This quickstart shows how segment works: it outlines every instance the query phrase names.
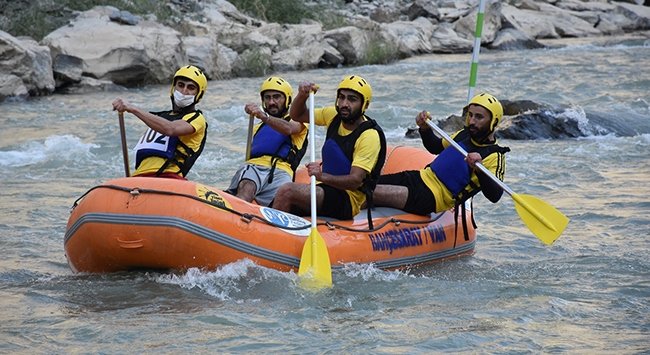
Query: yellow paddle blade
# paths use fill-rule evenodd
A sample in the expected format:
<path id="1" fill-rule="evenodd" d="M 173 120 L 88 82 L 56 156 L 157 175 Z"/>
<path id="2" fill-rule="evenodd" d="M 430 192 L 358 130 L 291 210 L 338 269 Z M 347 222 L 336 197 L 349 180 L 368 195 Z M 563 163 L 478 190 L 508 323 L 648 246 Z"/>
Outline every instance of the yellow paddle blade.
<path id="1" fill-rule="evenodd" d="M 534 196 L 525 194 L 515 194 L 511 196 L 515 203 L 516 210 L 520 217 L 529 229 L 544 243 L 548 245 L 552 244 L 561 234 L 568 224 L 569 219 L 558 210 L 544 201 Z"/>
<path id="2" fill-rule="evenodd" d="M 304 244 L 301 257 L 298 274 L 301 278 L 300 285 L 306 288 L 315 290 L 332 286 L 332 274 L 328 251 L 324 240 L 316 228 L 312 228 L 310 234 Z"/>

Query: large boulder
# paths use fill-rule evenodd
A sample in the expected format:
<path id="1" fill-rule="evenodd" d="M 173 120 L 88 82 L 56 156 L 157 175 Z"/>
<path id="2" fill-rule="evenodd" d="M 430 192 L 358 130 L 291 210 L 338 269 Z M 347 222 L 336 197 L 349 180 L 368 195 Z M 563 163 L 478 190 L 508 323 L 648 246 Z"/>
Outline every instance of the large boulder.
<path id="1" fill-rule="evenodd" d="M 544 17 L 547 17 L 553 24 L 558 34 L 562 37 L 579 37 L 598 36 L 602 34 L 600 30 L 594 28 L 594 24 L 582 19 L 578 14 L 578 12 L 562 9 L 552 5 L 543 3 L 539 5 Z"/>
<path id="2" fill-rule="evenodd" d="M 438 53 L 466 53 L 471 51 L 473 47 L 473 40 L 468 39 L 459 35 L 453 28 L 453 24 L 444 22 L 437 26 L 431 38 L 431 43 L 433 48 L 433 52 Z"/>
<path id="3" fill-rule="evenodd" d="M 313 44 L 308 44 L 302 47 L 293 47 L 273 54 L 272 59 L 272 67 L 274 71 L 282 71 L 308 69 L 318 66 L 324 55 L 324 47 L 319 43 L 311 43 Z"/>
<path id="4" fill-rule="evenodd" d="M 560 36 L 555 29 L 552 19 L 541 15 L 539 11 L 524 9 L 520 9 L 508 4 L 504 3 L 501 10 L 502 20 L 510 27 L 512 27 L 524 33 L 530 38 L 536 39 L 545 38 L 559 38 Z"/>
<path id="5" fill-rule="evenodd" d="M 16 75 L 0 73 L 0 102 L 6 98 L 13 97 L 21 98 L 27 97 L 29 93 L 22 79 Z"/>
<path id="6" fill-rule="evenodd" d="M 336 49 L 345 59 L 343 64 L 357 64 L 365 57 L 367 49 L 369 45 L 369 38 L 366 31 L 363 30 L 356 27 L 348 26 L 337 29 L 330 30 L 325 33 L 325 38 L 329 40 L 328 43 L 332 44 Z"/>
<path id="7" fill-rule="evenodd" d="M 645 30 L 650 29 L 650 7 L 648 6 L 635 5 L 633 4 L 619 3 L 615 11 L 616 13 L 621 15 L 630 22 L 627 24 L 623 25 L 623 29 L 628 31 L 639 30 Z"/>
<path id="8" fill-rule="evenodd" d="M 484 20 L 481 33 L 482 41 L 484 43 L 490 43 L 495 39 L 497 31 L 502 27 L 501 18 L 501 2 L 490 2 L 484 11 Z M 455 21 L 453 24 L 454 31 L 461 37 L 468 39 L 473 40 L 475 36 L 478 10 L 478 8 L 474 8 L 471 12 Z"/>
<path id="9" fill-rule="evenodd" d="M 528 37 L 528 35 L 514 28 L 506 28 L 498 32 L 496 38 L 488 45 L 490 49 L 506 50 L 529 49 L 541 48 L 545 47 L 543 44 L 532 38 Z"/>
<path id="10" fill-rule="evenodd" d="M 173 29 L 152 21 L 141 21 L 134 25 L 112 20 L 120 10 L 109 6 L 100 6 L 80 14 L 69 26 L 61 27 L 45 37 L 42 42 L 50 48 L 52 57 L 56 61 L 58 56 L 64 55 L 79 58 L 81 62 L 83 75 L 98 79 L 109 80 L 117 84 L 129 86 L 145 83 L 167 83 L 177 68 L 188 63 L 182 43 L 180 33 Z"/>
<path id="11" fill-rule="evenodd" d="M 201 68 L 208 79 L 225 79 L 231 77 L 233 67 L 238 58 L 237 52 L 217 42 L 217 38 L 213 36 L 188 36 L 182 38 L 183 46 L 184 47 L 188 58 L 188 62 Z"/>
<path id="12" fill-rule="evenodd" d="M 18 38 L 12 36 L 4 31 L 0 31 L 0 99 L 12 96 L 40 95 L 52 93 L 55 87 L 55 83 L 52 68 L 52 62 L 49 49 L 45 46 L 39 45 L 35 40 L 26 37 Z"/>
<path id="13" fill-rule="evenodd" d="M 412 21 L 398 21 L 382 25 L 382 31 L 388 34 L 385 38 L 392 38 L 398 45 L 397 47 L 401 55 L 404 57 L 425 53 L 432 53 L 433 49 L 431 42 L 435 26 L 423 16 Z"/>

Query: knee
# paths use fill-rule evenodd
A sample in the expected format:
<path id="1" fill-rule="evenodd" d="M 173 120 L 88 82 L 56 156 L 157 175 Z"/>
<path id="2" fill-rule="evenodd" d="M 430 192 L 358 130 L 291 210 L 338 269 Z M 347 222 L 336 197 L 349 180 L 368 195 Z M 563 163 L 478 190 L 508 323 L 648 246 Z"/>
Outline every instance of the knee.
<path id="1" fill-rule="evenodd" d="M 283 185 L 282 185 L 278 187 L 276 194 L 276 195 L 280 195 L 280 194 L 284 195 L 287 194 L 290 189 L 290 183 L 288 183 Z"/>
<path id="2" fill-rule="evenodd" d="M 289 183 L 282 185 L 277 189 L 275 197 L 276 200 L 290 200 L 293 195 L 293 183 Z"/>

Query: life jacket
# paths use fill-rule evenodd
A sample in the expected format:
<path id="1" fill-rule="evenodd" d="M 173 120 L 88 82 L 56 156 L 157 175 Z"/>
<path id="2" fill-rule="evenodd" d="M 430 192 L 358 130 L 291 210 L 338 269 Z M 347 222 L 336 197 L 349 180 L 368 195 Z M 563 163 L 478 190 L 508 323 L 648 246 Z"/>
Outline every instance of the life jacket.
<path id="1" fill-rule="evenodd" d="M 352 166 L 353 156 L 355 143 L 363 132 L 369 129 L 374 129 L 378 132 L 380 140 L 380 151 L 375 165 L 369 174 L 366 175 L 362 184 L 358 189 L 365 194 L 367 203 L 368 220 L 369 228 L 373 228 L 371 216 L 371 211 L 374 206 L 372 196 L 384 164 L 387 150 L 385 136 L 381 128 L 376 121 L 367 116 L 363 116 L 367 119 L 361 123 L 355 130 L 346 136 L 342 136 L 338 134 L 339 127 L 342 123 L 341 118 L 337 115 L 330 124 L 327 131 L 326 138 L 322 148 L 322 172 L 334 175 L 344 175 L 349 174 Z"/>
<path id="2" fill-rule="evenodd" d="M 429 165 L 429 166 L 443 184 L 451 193 L 455 202 L 454 208 L 455 212 L 456 227 L 457 229 L 457 218 L 459 206 L 461 208 L 463 225 L 463 230 L 466 240 L 470 239 L 467 233 L 465 202 L 482 190 L 480 186 L 476 185 L 471 179 L 473 173 L 465 160 L 465 157 L 456 149 L 450 146 L 443 150 Z M 510 148 L 492 144 L 481 146 L 476 145 L 472 142 L 469 130 L 465 127 L 453 139 L 468 153 L 475 152 L 480 154 L 482 159 L 494 153 L 499 153 L 504 154 L 510 151 Z M 472 216 L 472 223 L 475 229 L 476 224 Z"/>
<path id="3" fill-rule="evenodd" d="M 271 171 L 269 177 L 269 183 L 271 183 L 273 178 L 273 174 L 278 160 L 282 160 L 289 163 L 294 173 L 299 166 L 302 159 L 306 152 L 308 140 L 306 136 L 301 147 L 294 145 L 290 135 L 282 134 L 265 123 L 262 123 L 254 135 L 252 140 L 250 158 L 255 158 L 267 155 L 273 157 L 272 162 Z M 283 118 L 288 121 L 290 117 Z"/>
<path id="4" fill-rule="evenodd" d="M 168 136 L 149 128 L 145 132 L 138 143 L 135 147 L 136 155 L 136 170 L 145 158 L 153 156 L 164 158 L 165 162 L 156 173 L 156 177 L 164 172 L 170 164 L 176 165 L 179 169 L 179 173 L 184 177 L 189 171 L 204 148 L 207 136 L 207 122 L 206 125 L 206 131 L 199 148 L 195 151 L 181 141 L 178 136 Z M 150 112 L 150 113 L 171 121 L 182 119 L 186 114 L 171 115 L 171 111 L 163 111 L 159 112 Z M 191 122 L 202 114 L 200 110 L 195 110 L 193 115 L 187 122 Z"/>

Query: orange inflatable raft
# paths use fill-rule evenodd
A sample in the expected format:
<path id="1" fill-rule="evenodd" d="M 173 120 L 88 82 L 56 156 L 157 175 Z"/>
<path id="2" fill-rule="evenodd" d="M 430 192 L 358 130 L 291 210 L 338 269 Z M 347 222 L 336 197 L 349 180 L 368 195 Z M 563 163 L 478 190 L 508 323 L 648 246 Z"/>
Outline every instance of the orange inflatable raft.
<path id="1" fill-rule="evenodd" d="M 92 188 L 75 202 L 67 226 L 64 243 L 66 256 L 71 269 L 76 272 L 113 272 L 138 269 L 184 270 L 194 267 L 210 270 L 246 258 L 265 267 L 286 271 L 298 269 L 303 245 L 310 232 L 311 224 L 309 219 L 243 201 L 218 189 L 195 182 L 160 178 L 131 177 L 115 179 Z M 474 249 L 476 233 L 472 226 L 470 209 L 466 215 L 468 230 L 464 235 L 460 213 L 456 225 L 453 210 L 422 217 L 394 209 L 379 207 L 372 210 L 373 230 L 368 228 L 367 211 L 363 210 L 351 221 L 344 221 L 318 218 L 318 230 L 325 242 L 333 270 L 347 263 L 370 263 L 379 268 L 392 269 L 405 268 L 472 253 Z M 383 173 L 420 168 L 432 160 L 432 156 L 424 150 L 410 147 L 391 147 L 388 151 Z M 309 182 L 303 170 L 297 177 L 298 181 Z"/>

